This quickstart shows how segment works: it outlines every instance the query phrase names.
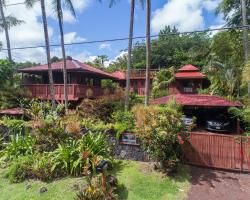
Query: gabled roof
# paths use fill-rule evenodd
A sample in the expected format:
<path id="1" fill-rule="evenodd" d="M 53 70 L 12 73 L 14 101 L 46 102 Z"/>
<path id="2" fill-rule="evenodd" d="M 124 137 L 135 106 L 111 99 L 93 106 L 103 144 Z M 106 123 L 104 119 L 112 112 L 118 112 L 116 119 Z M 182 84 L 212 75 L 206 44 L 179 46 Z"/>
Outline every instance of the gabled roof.
<path id="1" fill-rule="evenodd" d="M 199 68 L 196 67 L 190 64 L 186 65 L 185 65 L 178 70 L 179 71 L 199 71 Z"/>
<path id="2" fill-rule="evenodd" d="M 173 99 L 175 99 L 178 104 L 185 106 L 201 106 L 214 107 L 240 107 L 243 105 L 242 104 L 238 102 L 234 102 L 226 99 L 222 97 L 212 95 L 208 95 L 190 94 L 179 94 L 175 95 L 171 95 L 163 97 L 156 99 L 151 102 L 153 104 L 165 104 L 169 101 Z"/>
<path id="3" fill-rule="evenodd" d="M 112 75 L 101 70 L 90 66 L 84 63 L 82 63 L 76 60 L 71 59 L 66 61 L 67 70 L 70 71 L 75 71 L 79 72 L 80 71 L 92 74 L 94 74 L 109 78 L 116 79 L 116 77 L 112 76 Z M 42 65 L 27 68 L 19 69 L 18 72 L 28 73 L 35 74 L 48 71 L 48 65 L 46 64 Z M 55 62 L 51 64 L 53 72 L 54 71 L 62 71 L 63 67 L 63 61 L 58 61 L 60 62 Z"/>
<path id="4" fill-rule="evenodd" d="M 206 74 L 205 76 L 204 74 L 200 72 L 198 68 L 194 66 L 189 64 L 190 65 L 185 65 L 179 69 L 177 73 L 175 73 L 175 78 L 178 79 L 186 79 L 190 78 L 195 79 L 201 79 L 206 78 Z"/>
<path id="5" fill-rule="evenodd" d="M 115 71 L 117 72 L 113 72 L 112 75 L 116 77 L 116 78 L 121 80 L 125 80 L 126 78 L 125 72 L 119 71 Z"/>

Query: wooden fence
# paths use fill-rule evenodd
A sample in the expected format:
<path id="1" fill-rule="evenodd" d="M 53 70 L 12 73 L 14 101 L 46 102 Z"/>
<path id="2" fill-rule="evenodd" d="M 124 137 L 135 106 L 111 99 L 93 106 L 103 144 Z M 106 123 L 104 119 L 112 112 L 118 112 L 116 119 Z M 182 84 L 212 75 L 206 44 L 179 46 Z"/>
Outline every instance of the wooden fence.
<path id="1" fill-rule="evenodd" d="M 238 136 L 234 135 L 218 134 L 199 132 L 191 132 L 189 136 L 189 140 L 183 144 L 184 156 L 184 160 L 187 164 L 191 164 L 209 167 L 233 170 L 250 172 L 250 137 Z"/>

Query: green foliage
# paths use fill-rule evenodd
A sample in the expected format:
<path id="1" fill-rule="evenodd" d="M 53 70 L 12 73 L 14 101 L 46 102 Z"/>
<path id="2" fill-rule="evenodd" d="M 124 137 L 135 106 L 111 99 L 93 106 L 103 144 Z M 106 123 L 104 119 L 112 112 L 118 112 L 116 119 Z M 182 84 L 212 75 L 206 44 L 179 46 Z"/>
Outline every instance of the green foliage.
<path id="1" fill-rule="evenodd" d="M 91 183 L 85 188 L 79 191 L 76 196 L 75 200 L 117 200 L 118 198 L 114 191 L 115 190 L 111 187 L 108 187 L 106 192 L 105 190 L 104 192 L 103 188 L 102 183 L 100 179 L 99 179 L 93 183 Z"/>
<path id="2" fill-rule="evenodd" d="M 19 104 L 19 100 L 25 97 L 25 94 L 21 87 L 21 77 L 17 74 L 15 73 L 17 68 L 17 66 L 13 64 L 9 63 L 9 61 L 5 60 L 0 60 L 0 107 L 1 109 L 17 107 Z"/>
<path id="3" fill-rule="evenodd" d="M 167 96 L 168 92 L 168 88 L 169 84 L 173 82 L 174 80 L 174 75 L 175 71 L 173 67 L 166 69 L 161 69 L 156 75 L 153 80 L 152 89 L 152 95 L 154 98 L 158 98 L 163 96 Z"/>
<path id="4" fill-rule="evenodd" d="M 79 155 L 79 153 L 77 150 L 78 145 L 76 141 L 72 140 L 68 140 L 67 142 L 63 144 L 59 144 L 57 149 L 53 152 L 52 153 L 52 161 L 53 165 L 51 169 L 52 171 L 52 172 L 56 170 L 54 169 L 60 169 L 60 171 L 64 171 L 67 174 L 71 174 L 71 171 L 73 167 L 74 162 L 78 159 Z"/>
<path id="5" fill-rule="evenodd" d="M 224 18 L 229 26 L 238 26 L 242 25 L 241 5 L 241 1 L 235 0 L 222 0 L 219 5 L 217 9 L 218 14 L 219 13 L 222 13 Z M 249 16 L 250 12 L 250 2 L 249 0 L 245 0 L 246 4 L 247 16 Z M 250 20 L 248 17 L 248 24 L 250 24 Z"/>
<path id="6" fill-rule="evenodd" d="M 132 113 L 128 111 L 127 112 L 121 111 L 117 111 L 113 113 L 112 114 L 111 118 L 112 118 L 114 125 L 115 123 L 115 128 L 119 135 L 125 131 L 133 131 L 134 129 L 135 124 L 134 123 L 134 117 Z"/>
<path id="7" fill-rule="evenodd" d="M 239 87 L 241 83 L 242 77 L 242 72 L 244 60 L 243 55 L 243 49 L 241 36 L 241 32 L 237 31 L 223 31 L 216 34 L 213 39 L 211 46 L 211 52 L 208 58 L 210 61 L 209 65 L 204 68 L 204 72 L 208 75 L 208 77 L 211 82 L 209 89 L 209 94 L 215 94 L 228 97 L 237 96 L 239 93 L 240 88 Z"/>
<path id="8" fill-rule="evenodd" d="M 77 108 L 77 114 L 82 117 L 85 118 L 91 118 L 95 120 L 100 120 L 106 122 L 107 122 L 111 115 L 114 111 L 121 108 L 123 101 L 123 94 L 122 90 L 121 93 L 117 91 L 116 94 L 112 95 L 104 96 L 103 98 L 99 99 L 84 99 L 81 103 Z"/>
<path id="9" fill-rule="evenodd" d="M 25 179 L 30 177 L 31 175 L 31 167 L 33 163 L 33 157 L 31 156 L 21 156 L 13 161 L 9 167 L 7 172 L 6 175 L 10 181 L 10 182 L 15 183 L 21 182 L 25 180 Z"/>
<path id="10" fill-rule="evenodd" d="M 9 134 L 13 135 L 16 134 L 23 134 L 26 132 L 24 131 L 26 128 L 26 122 L 24 120 L 18 119 L 7 117 L 3 117 L 1 121 L 0 120 L 0 125 L 2 125 L 8 129 Z"/>
<path id="11" fill-rule="evenodd" d="M 145 147 L 153 157 L 159 161 L 163 162 L 165 166 L 171 168 L 175 168 L 177 163 L 180 161 L 181 149 L 179 144 L 178 135 L 181 131 L 183 127 L 182 120 L 182 116 L 181 107 L 174 102 L 176 101 L 173 101 L 162 107 L 151 106 L 147 107 L 141 106 L 137 106 L 132 109 L 135 115 L 137 131 L 137 135 L 142 141 Z"/>
<path id="12" fill-rule="evenodd" d="M 28 110 L 27 108 L 27 112 L 31 117 L 31 121 L 29 121 L 29 125 L 32 129 L 37 142 L 36 141 L 37 149 L 40 151 L 50 151 L 55 149 L 59 143 L 60 143 L 66 140 L 69 136 L 66 132 L 62 117 L 60 116 L 62 111 L 63 107 L 62 105 L 58 105 L 55 111 L 52 112 L 51 105 L 49 102 L 46 102 L 32 101 Z"/>
<path id="13" fill-rule="evenodd" d="M 12 135 L 10 136 L 10 140 L 8 143 L 4 143 L 4 148 L 1 152 L 2 159 L 6 160 L 10 160 L 15 159 L 20 156 L 30 155 L 34 153 L 34 146 L 36 141 L 35 140 L 32 136 L 28 135 L 24 135 L 15 134 L 17 135 Z"/>
<path id="14" fill-rule="evenodd" d="M 239 118 L 242 122 L 243 121 L 245 127 L 245 131 L 248 132 L 250 131 L 250 107 L 248 106 L 243 106 L 245 107 L 241 108 L 232 107 L 228 109 L 229 113 L 233 114 L 235 118 Z"/>

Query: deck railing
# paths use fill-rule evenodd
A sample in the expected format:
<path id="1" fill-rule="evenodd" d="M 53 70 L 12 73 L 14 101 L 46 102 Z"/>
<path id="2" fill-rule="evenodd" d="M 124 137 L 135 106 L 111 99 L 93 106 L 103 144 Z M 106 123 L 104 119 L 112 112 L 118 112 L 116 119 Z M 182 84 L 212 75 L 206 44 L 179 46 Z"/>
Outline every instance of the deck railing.
<path id="1" fill-rule="evenodd" d="M 132 70 L 131 71 L 131 78 L 145 78 L 146 76 L 146 70 L 144 69 L 134 69 Z M 159 70 L 157 69 L 151 69 L 150 72 L 150 77 L 154 77 Z M 125 73 L 127 72 L 125 71 L 124 71 Z"/>
<path id="2" fill-rule="evenodd" d="M 97 97 L 102 95 L 104 90 L 100 87 L 94 86 L 89 86 L 78 84 L 68 84 L 67 90 L 68 94 L 68 100 L 76 101 L 83 98 L 90 97 Z M 30 98 L 47 99 L 51 99 L 50 92 L 50 88 L 49 84 L 24 84 L 23 86 L 28 92 Z M 55 96 L 56 100 L 63 100 L 64 98 L 64 85 L 62 84 L 54 84 L 55 92 Z"/>

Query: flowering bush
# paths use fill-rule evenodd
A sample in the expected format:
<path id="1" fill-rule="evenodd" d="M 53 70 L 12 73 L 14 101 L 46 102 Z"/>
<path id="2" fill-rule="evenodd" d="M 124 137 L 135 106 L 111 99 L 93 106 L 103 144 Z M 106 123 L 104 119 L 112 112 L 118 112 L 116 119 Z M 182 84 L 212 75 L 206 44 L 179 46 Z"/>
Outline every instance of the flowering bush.
<path id="1" fill-rule="evenodd" d="M 154 158 L 163 163 L 165 167 L 173 168 L 174 169 L 179 161 L 181 152 L 178 135 L 183 128 L 181 107 L 172 101 L 166 105 L 162 107 L 157 106 L 153 106 L 145 107 L 141 105 L 134 107 L 133 111 L 135 115 L 137 132 L 137 136 L 141 139 L 145 147 Z"/>

